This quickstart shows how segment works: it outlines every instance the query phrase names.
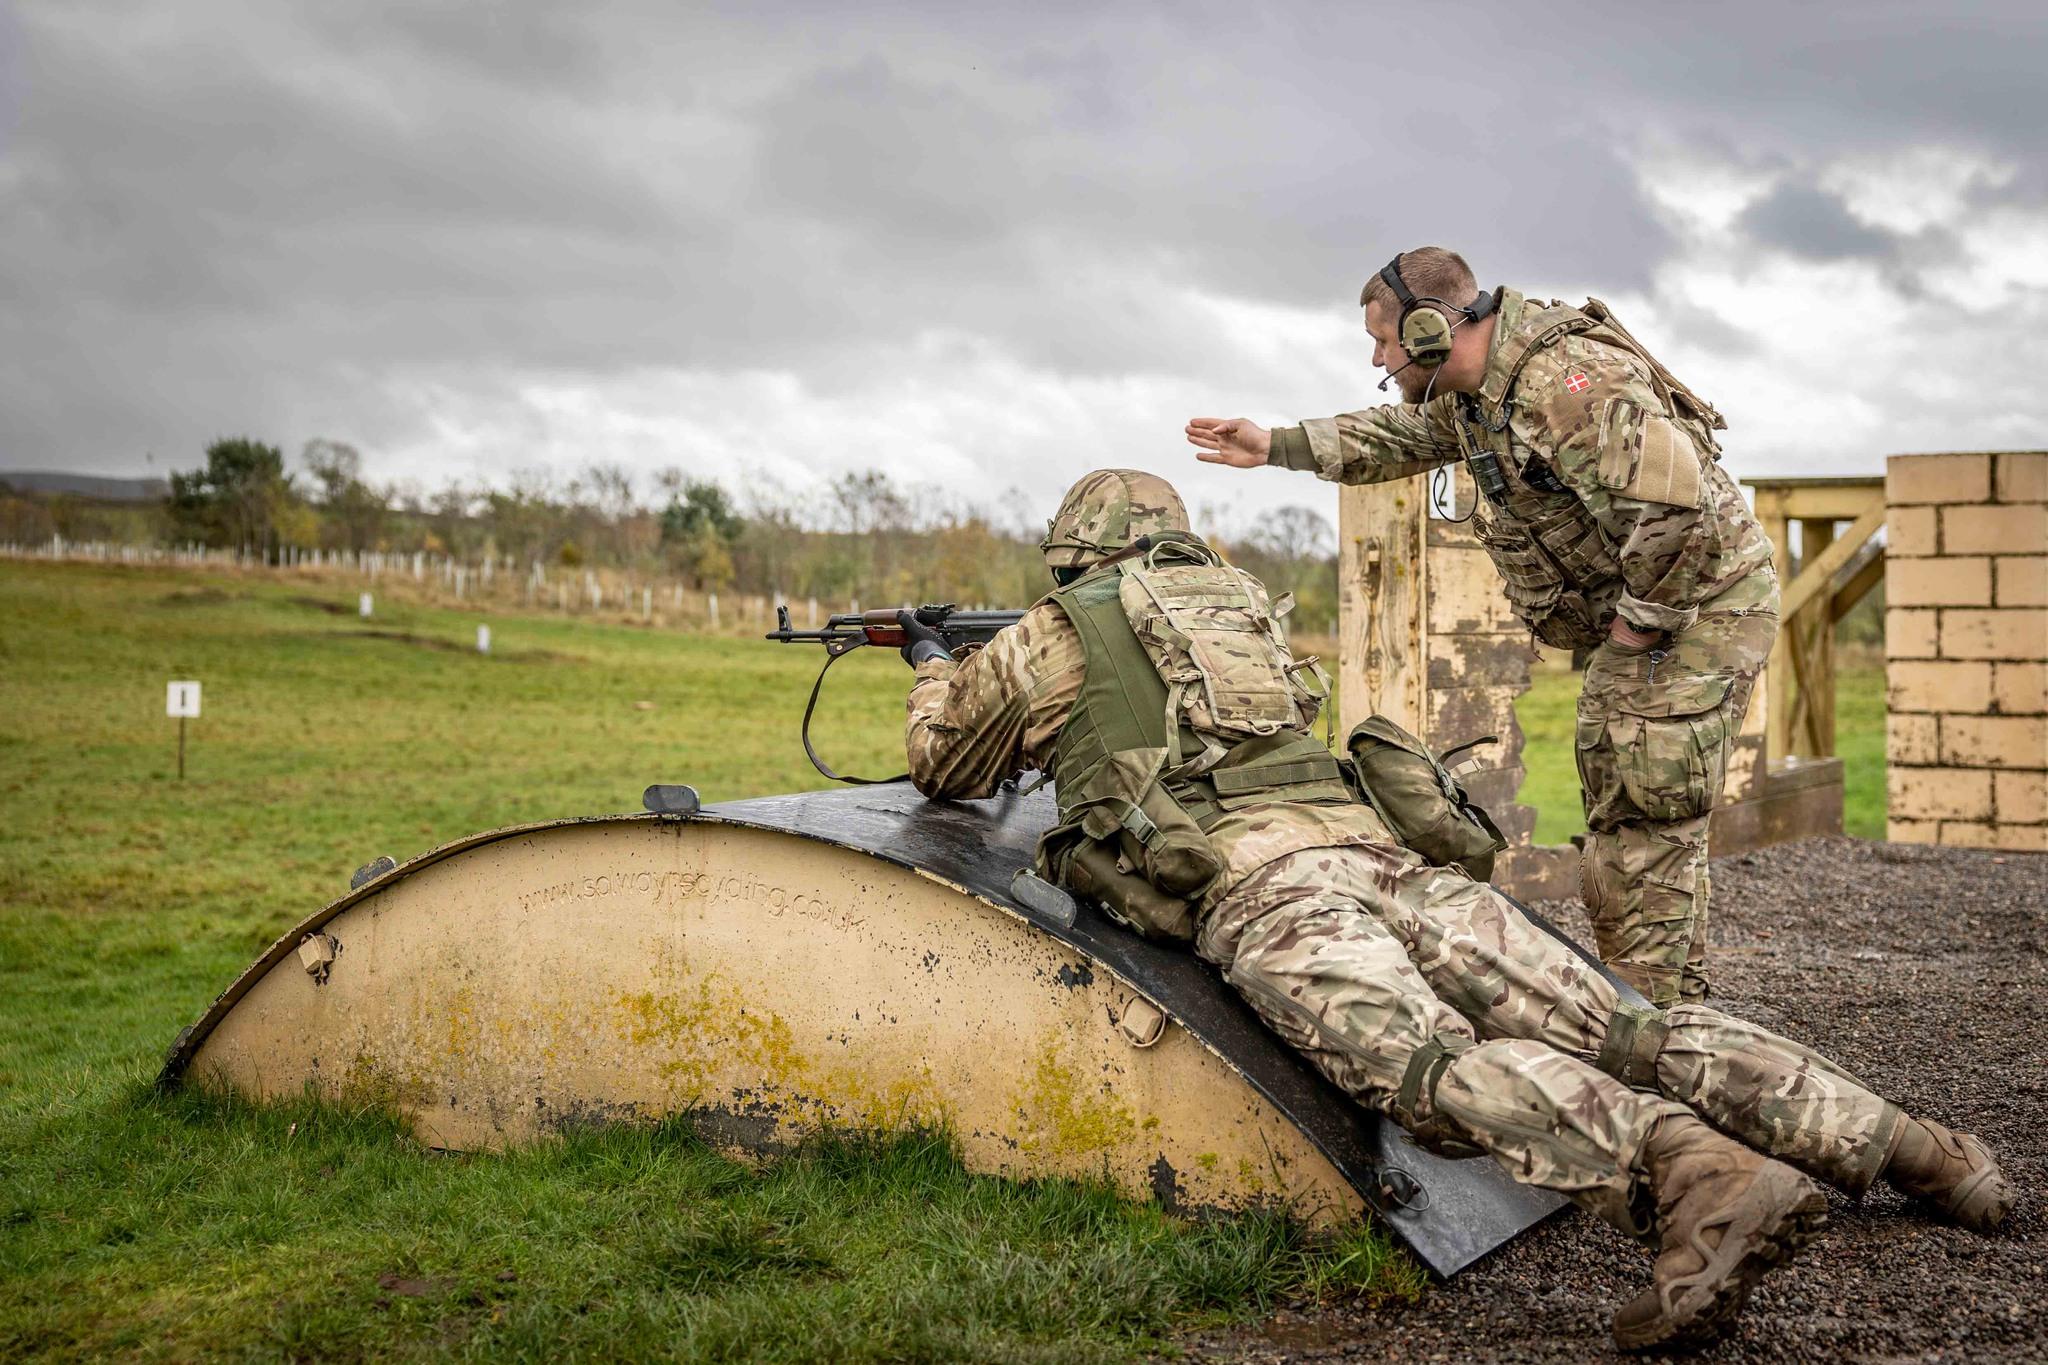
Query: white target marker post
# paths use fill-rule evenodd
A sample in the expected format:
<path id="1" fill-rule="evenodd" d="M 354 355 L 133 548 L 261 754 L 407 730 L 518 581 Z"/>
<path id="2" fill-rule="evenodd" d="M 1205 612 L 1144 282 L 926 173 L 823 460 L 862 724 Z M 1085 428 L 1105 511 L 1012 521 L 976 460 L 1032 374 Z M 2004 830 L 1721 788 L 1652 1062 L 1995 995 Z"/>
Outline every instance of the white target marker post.
<path id="1" fill-rule="evenodd" d="M 166 715 L 179 720 L 178 757 L 178 778 L 183 781 L 185 774 L 186 727 L 188 719 L 199 717 L 201 713 L 201 684 L 196 681 L 170 681 L 167 687 Z"/>
<path id="2" fill-rule="evenodd" d="M 491 649 L 491 627 L 486 624 L 479 624 L 477 628 L 476 645 L 477 651 L 482 654 L 489 654 Z"/>

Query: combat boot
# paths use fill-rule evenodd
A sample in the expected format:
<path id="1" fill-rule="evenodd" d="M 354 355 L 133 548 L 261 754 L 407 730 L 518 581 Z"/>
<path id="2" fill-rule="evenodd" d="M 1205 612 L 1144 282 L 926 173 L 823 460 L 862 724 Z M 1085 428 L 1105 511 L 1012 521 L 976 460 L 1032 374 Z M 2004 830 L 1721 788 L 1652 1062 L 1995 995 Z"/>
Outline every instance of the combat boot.
<path id="1" fill-rule="evenodd" d="M 1719 1336 L 1739 1313 L 1752 1289 L 1767 1271 L 1788 1261 L 1826 1222 L 1826 1197 L 1815 1183 L 1788 1166 L 1765 1157 L 1687 1115 L 1661 1119 L 1645 1145 L 1642 1162 L 1654 1208 L 1653 1230 L 1659 1247 L 1652 1286 L 1617 1312 L 1612 1327 L 1617 1344 L 1627 1350 L 1698 1345 Z"/>
<path id="2" fill-rule="evenodd" d="M 1990 1151 L 1979 1139 L 1928 1120 L 1906 1119 L 1882 1174 L 1887 1182 L 1907 1196 L 1929 1202 L 1957 1224 L 1981 1233 L 1994 1232 L 2011 1212 L 2017 1192 Z"/>

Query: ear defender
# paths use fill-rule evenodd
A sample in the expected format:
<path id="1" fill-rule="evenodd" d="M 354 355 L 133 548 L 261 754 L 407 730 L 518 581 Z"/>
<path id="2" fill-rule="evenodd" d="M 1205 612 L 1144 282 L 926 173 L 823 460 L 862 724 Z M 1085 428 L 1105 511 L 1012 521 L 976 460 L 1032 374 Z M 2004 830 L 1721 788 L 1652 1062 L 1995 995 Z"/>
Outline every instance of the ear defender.
<path id="1" fill-rule="evenodd" d="M 1465 307 L 1456 307 L 1440 299 L 1414 296 L 1400 274 L 1401 255 L 1397 255 L 1378 275 L 1390 287 L 1401 307 L 1395 332 L 1407 361 L 1420 368 L 1431 369 L 1441 365 L 1451 355 L 1456 324 L 1451 318 L 1455 313 L 1460 321 L 1477 321 L 1492 311 L 1495 300 L 1493 295 L 1482 293 Z"/>

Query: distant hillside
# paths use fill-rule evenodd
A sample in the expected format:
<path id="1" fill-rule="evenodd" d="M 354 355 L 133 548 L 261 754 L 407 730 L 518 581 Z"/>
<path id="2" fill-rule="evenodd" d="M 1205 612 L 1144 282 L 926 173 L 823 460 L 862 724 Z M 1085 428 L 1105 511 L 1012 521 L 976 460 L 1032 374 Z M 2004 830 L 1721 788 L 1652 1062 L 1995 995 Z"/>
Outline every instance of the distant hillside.
<path id="1" fill-rule="evenodd" d="M 122 478 L 47 471 L 0 471 L 0 483 L 19 491 L 72 494 L 103 501 L 122 502 L 143 502 L 159 500 L 168 494 L 167 481 L 150 478 Z"/>

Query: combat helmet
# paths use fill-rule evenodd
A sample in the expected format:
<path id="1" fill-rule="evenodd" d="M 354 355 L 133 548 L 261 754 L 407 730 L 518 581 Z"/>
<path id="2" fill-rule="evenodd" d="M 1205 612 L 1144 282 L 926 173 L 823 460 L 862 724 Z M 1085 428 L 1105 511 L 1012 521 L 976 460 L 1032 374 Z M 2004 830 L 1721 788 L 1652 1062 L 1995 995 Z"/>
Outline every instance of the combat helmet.
<path id="1" fill-rule="evenodd" d="M 1131 469 L 1104 469 L 1087 473 L 1068 490 L 1040 545 L 1048 566 L 1055 570 L 1084 568 L 1126 547 L 1139 536 L 1166 531 L 1186 533 L 1191 529 L 1185 508 L 1174 487 L 1157 475 Z"/>

